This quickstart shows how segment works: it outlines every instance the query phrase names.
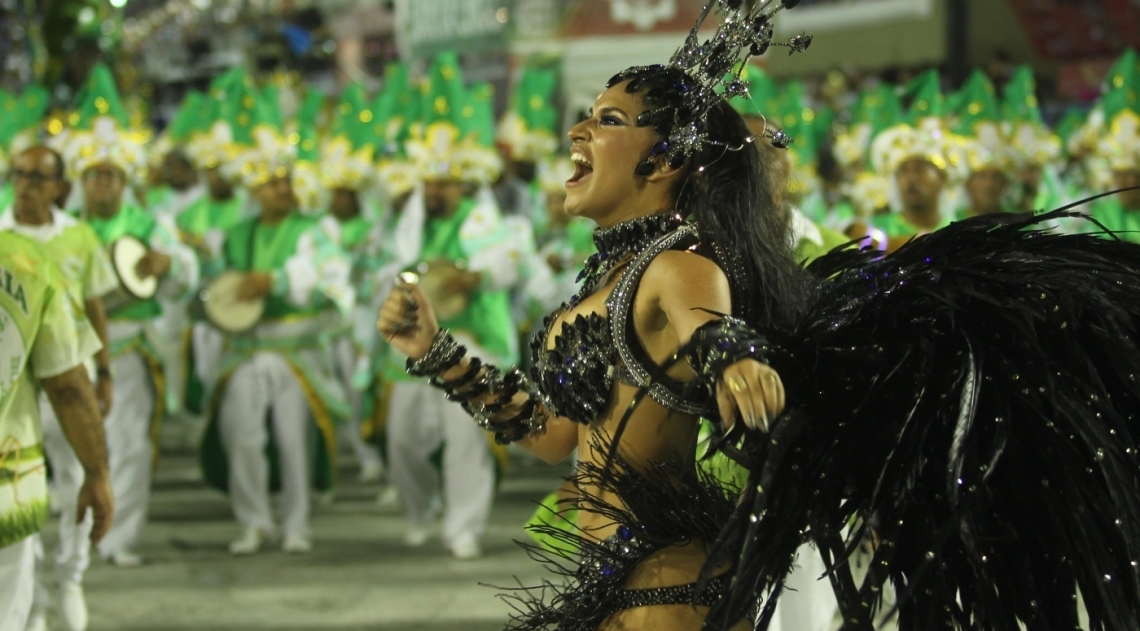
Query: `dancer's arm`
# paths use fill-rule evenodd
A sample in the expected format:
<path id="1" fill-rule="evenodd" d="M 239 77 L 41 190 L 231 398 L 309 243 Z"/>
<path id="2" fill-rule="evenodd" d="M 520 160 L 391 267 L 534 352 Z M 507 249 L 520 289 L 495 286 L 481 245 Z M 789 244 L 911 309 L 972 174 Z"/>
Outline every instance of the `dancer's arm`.
<path id="1" fill-rule="evenodd" d="M 528 381 L 516 370 L 504 374 L 493 366 L 484 365 L 478 358 L 467 355 L 465 349 L 454 342 L 446 332 L 440 330 L 431 305 L 418 287 L 399 281 L 384 303 L 377 325 L 384 338 L 395 348 L 410 357 L 409 372 L 418 376 L 430 377 L 433 384 L 445 390 L 451 399 L 463 405 L 481 427 L 494 433 L 498 443 L 516 442 L 549 463 L 556 463 L 568 456 L 578 444 L 577 426 L 570 420 L 552 416 L 536 395 L 528 391 Z"/>
<path id="2" fill-rule="evenodd" d="M 727 325 L 719 314 L 732 314 L 730 288 L 724 273 L 713 261 L 696 254 L 670 250 L 659 255 L 647 269 L 639 290 L 666 318 L 675 340 L 669 340 L 671 348 L 687 348 L 700 345 L 705 340 L 727 346 L 727 355 L 712 359 L 706 351 L 688 357 L 698 379 L 707 379 L 715 393 L 718 409 L 726 429 L 732 425 L 738 411 L 748 427 L 767 430 L 770 422 L 782 412 L 785 402 L 784 389 L 778 373 L 760 359 L 758 351 L 749 351 L 756 334 L 744 328 Z"/>

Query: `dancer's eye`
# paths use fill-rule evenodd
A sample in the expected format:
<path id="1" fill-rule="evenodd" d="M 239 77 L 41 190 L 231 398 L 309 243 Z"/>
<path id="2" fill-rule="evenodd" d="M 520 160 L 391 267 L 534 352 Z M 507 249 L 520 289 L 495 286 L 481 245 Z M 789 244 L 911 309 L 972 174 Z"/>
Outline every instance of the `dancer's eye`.
<path id="1" fill-rule="evenodd" d="M 611 115 L 603 115 L 600 120 L 602 125 L 622 125 L 622 121 L 616 117 Z"/>

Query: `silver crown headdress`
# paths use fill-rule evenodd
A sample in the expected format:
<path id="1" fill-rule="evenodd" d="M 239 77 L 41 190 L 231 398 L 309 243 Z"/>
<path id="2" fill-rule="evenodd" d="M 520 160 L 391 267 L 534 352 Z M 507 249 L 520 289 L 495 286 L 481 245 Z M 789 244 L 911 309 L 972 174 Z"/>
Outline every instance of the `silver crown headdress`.
<path id="1" fill-rule="evenodd" d="M 636 92 L 648 87 L 644 100 L 653 108 L 638 115 L 638 126 L 651 125 L 667 139 L 653 145 L 651 156 L 637 166 L 637 173 L 644 176 L 653 171 L 655 158 L 664 154 L 670 166 L 679 167 L 706 145 L 722 146 L 730 144 L 711 136 L 708 121 L 710 111 L 719 101 L 747 95 L 747 86 L 740 77 L 748 58 L 764 54 L 772 45 L 789 48 L 789 54 L 806 50 L 813 38 L 803 32 L 785 42 L 774 43 L 772 17 L 781 10 L 793 8 L 800 0 L 708 0 L 683 45 L 672 56 L 667 64 L 631 67 L 614 76 L 607 84 L 609 88 L 628 80 L 627 92 Z M 710 38 L 701 43 L 698 32 L 707 17 L 714 12 L 721 17 L 721 23 Z M 763 134 L 777 147 L 786 148 L 791 140 L 783 131 L 768 130 Z"/>

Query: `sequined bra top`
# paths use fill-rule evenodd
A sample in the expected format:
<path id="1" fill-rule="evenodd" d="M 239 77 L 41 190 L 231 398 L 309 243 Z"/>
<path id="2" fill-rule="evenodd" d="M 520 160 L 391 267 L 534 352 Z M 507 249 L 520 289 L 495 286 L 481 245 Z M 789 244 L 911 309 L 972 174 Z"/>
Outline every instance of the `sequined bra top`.
<path id="1" fill-rule="evenodd" d="M 696 241 L 696 227 L 682 223 L 679 216 L 655 215 L 596 231 L 594 237 L 599 252 L 590 258 L 579 280 L 583 281 L 579 293 L 544 320 L 545 328 L 531 340 L 532 361 L 531 377 L 544 404 L 551 413 L 585 424 L 595 421 L 608 407 L 613 396 L 615 381 L 645 388 L 652 399 L 668 409 L 691 415 L 709 415 L 710 407 L 706 401 L 693 400 L 693 395 L 686 396 L 683 384 L 668 378 L 641 348 L 632 326 L 632 306 L 640 280 L 653 259 L 664 251 L 690 245 Z M 599 288 L 605 279 L 630 253 L 633 257 L 606 301 L 608 318 L 595 313 L 580 314 L 554 331 L 559 318 Z M 554 349 L 547 350 L 547 342 L 554 333 Z"/>

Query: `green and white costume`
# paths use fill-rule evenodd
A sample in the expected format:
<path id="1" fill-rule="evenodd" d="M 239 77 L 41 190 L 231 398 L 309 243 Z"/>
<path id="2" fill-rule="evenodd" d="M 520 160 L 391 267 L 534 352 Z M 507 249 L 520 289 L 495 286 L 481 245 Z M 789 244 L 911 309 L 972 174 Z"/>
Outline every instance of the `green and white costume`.
<path id="1" fill-rule="evenodd" d="M 32 607 L 34 579 L 34 535 L 45 523 L 49 514 L 45 464 L 39 411 L 38 380 L 62 374 L 80 365 L 84 359 L 98 351 L 100 343 L 89 325 L 78 326 L 86 322 L 81 305 L 72 298 L 58 269 L 34 241 L 15 234 L 0 231 L 0 452 L 5 455 L 0 461 L 0 628 L 22 629 Z"/>
<path id="2" fill-rule="evenodd" d="M 1118 61 L 1106 83 L 1110 86 L 1101 101 L 1101 110 L 1105 118 L 1103 133 L 1097 145 L 1095 161 L 1101 164 L 1101 169 L 1106 171 L 1105 180 L 1117 172 L 1140 172 L 1140 89 L 1140 64 L 1134 51 L 1129 51 Z M 1119 232 L 1118 236 L 1125 240 L 1140 244 L 1140 208 L 1125 208 L 1121 196 L 1112 196 L 1093 202 L 1092 215 L 1108 229 Z M 1084 230 L 1100 230 L 1085 225 Z"/>
<path id="3" fill-rule="evenodd" d="M 177 240 L 177 230 L 169 218 L 156 218 L 140 207 L 123 201 L 118 211 L 109 218 L 81 216 L 92 228 L 105 248 L 128 235 L 171 258 L 170 270 L 160 279 L 157 296 L 108 310 L 108 327 L 115 402 L 104 422 L 107 436 L 111 484 L 116 500 L 116 519 L 97 549 L 104 558 L 132 553 L 145 525 L 157 433 L 166 408 L 166 378 L 159 349 L 163 339 L 154 326 L 163 313 L 160 300 L 178 300 L 197 284 L 199 269 L 195 253 Z M 145 164 L 145 153 L 140 143 L 150 134 L 147 130 L 132 129 L 109 67 L 96 63 L 83 89 L 62 151 L 73 178 L 77 180 L 93 167 L 109 165 L 119 169 L 130 186 Z"/>
<path id="4" fill-rule="evenodd" d="M 343 387 L 333 376 L 328 330 L 352 310 L 355 295 L 350 283 L 350 261 L 338 244 L 336 222 L 328 217 L 320 219 L 294 212 L 275 225 L 266 225 L 258 218 L 245 219 L 227 232 L 222 257 L 226 270 L 266 272 L 273 278 L 263 318 L 251 331 L 229 337 L 201 453 L 204 475 L 210 485 L 229 491 L 237 518 L 243 525 L 270 533 L 277 530 L 268 505 L 272 468 L 273 485 L 280 484 L 283 494 L 284 529 L 287 535 L 308 536 L 308 490 L 311 483 L 322 490 L 331 487 L 335 470 L 335 424 L 351 414 Z M 319 448 L 310 450 L 306 446 L 311 421 L 315 425 Z M 267 463 L 265 450 L 270 441 L 277 446 Z M 264 422 L 271 409 L 271 423 Z"/>
<path id="5" fill-rule="evenodd" d="M 112 466 L 111 479 L 116 498 L 116 521 L 99 546 L 100 553 L 107 558 L 118 552 L 131 552 L 139 539 L 146 520 L 152 469 L 160 424 L 165 415 L 166 376 L 158 343 L 159 337 L 155 324 L 163 312 L 160 297 L 167 301 L 177 301 L 198 284 L 199 268 L 195 253 L 177 239 L 175 227 L 169 219 L 156 218 L 136 206 L 124 205 L 115 216 L 108 219 L 88 217 L 87 221 L 106 248 L 125 235 L 137 238 L 150 248 L 170 256 L 172 266 L 160 283 L 158 295 L 108 311 L 108 332 L 114 379 L 114 406 L 105 421 Z"/>
<path id="6" fill-rule="evenodd" d="M 902 217 L 902 203 L 897 184 L 897 170 L 906 160 L 919 159 L 927 161 L 944 173 L 945 181 L 938 203 L 939 215 L 935 229 L 945 226 L 953 219 L 957 203 L 955 198 L 967 174 L 960 143 L 946 127 L 946 101 L 941 92 L 938 71 L 933 69 L 920 75 L 907 86 L 906 91 L 912 97 L 905 121 L 888 127 L 877 134 L 871 144 L 871 163 L 876 173 L 888 182 L 888 196 L 892 210 L 889 214 L 875 216 L 871 222 L 875 228 L 885 233 L 887 237 L 901 237 L 914 235 L 927 231 L 911 224 Z"/>
<path id="7" fill-rule="evenodd" d="M 59 210 L 52 209 L 52 222 L 38 227 L 16 223 L 14 210 L 0 215 L 0 232 L 10 232 L 22 235 L 39 243 L 44 253 L 61 271 L 61 278 L 74 302 L 82 305 L 85 300 L 98 299 L 118 287 L 118 280 L 102 244 L 90 226 Z M 89 535 L 92 524 L 90 518 L 77 524 L 77 497 L 84 479 L 83 467 L 67 440 L 55 415 L 45 396 L 40 396 L 44 451 L 51 465 L 60 512 L 58 547 L 54 556 L 56 581 L 80 584 L 90 559 Z M 93 381 L 95 374 L 92 358 L 86 357 L 84 362 Z M 46 589 L 42 576 L 38 578 L 37 589 Z M 80 326 L 90 328 L 85 319 Z"/>
<path id="8" fill-rule="evenodd" d="M 493 363 L 510 364 L 516 360 L 518 342 L 510 314 L 509 288 L 518 282 L 518 254 L 488 186 L 501 167 L 493 142 L 494 123 L 486 86 L 474 86 L 470 93 L 464 86 L 455 54 L 442 54 L 433 63 L 423 95 L 421 132 L 407 144 L 407 152 L 426 179 L 458 180 L 480 187 L 474 198 L 464 198 L 448 217 L 426 218 L 412 258 L 416 261 L 444 260 L 465 263 L 468 270 L 481 274 L 481 283 L 471 292 L 466 310 L 441 322 L 474 353 Z M 432 499 L 442 490 L 444 507 L 443 540 L 456 553 L 475 550 L 486 525 L 494 494 L 495 466 L 487 434 L 472 424 L 468 415 L 447 401 L 441 392 L 404 374 L 402 359 L 391 353 L 383 377 L 392 384 L 387 425 L 390 474 L 404 505 L 411 533 L 424 530 L 431 515 Z M 432 463 L 434 453 L 442 447 L 442 471 Z"/>

